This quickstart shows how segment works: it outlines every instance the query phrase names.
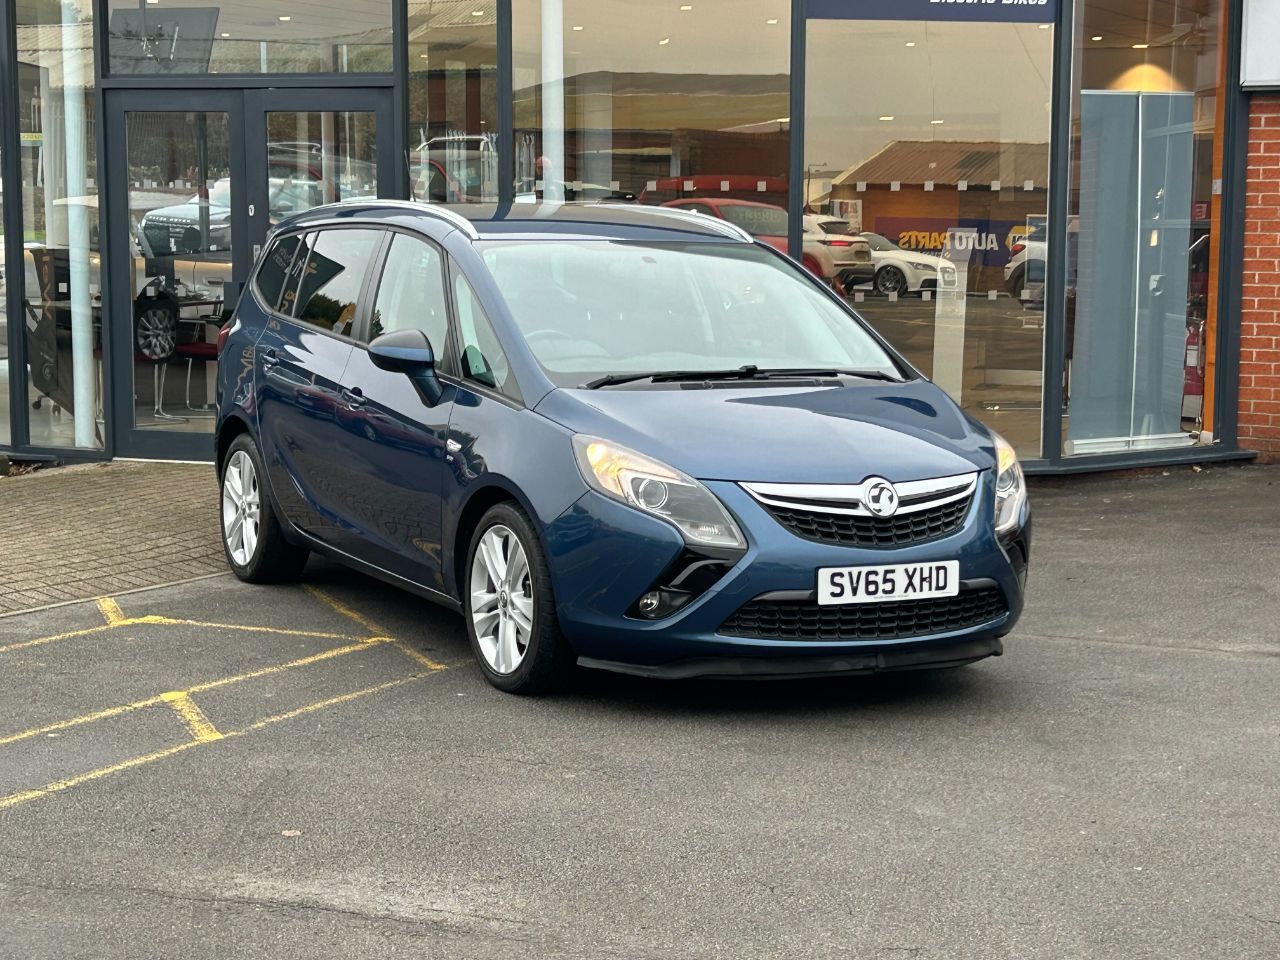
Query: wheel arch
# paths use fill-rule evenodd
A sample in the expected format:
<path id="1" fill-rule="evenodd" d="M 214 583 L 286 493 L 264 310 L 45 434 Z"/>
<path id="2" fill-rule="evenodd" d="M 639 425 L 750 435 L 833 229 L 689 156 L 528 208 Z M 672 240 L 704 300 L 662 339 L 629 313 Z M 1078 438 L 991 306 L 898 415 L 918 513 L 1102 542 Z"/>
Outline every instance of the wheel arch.
<path id="1" fill-rule="evenodd" d="M 461 601 L 465 576 L 465 566 L 472 537 L 482 518 L 492 507 L 505 502 L 516 504 L 530 519 L 537 533 L 537 515 L 530 503 L 515 487 L 499 477 L 491 477 L 485 485 L 474 490 L 462 506 L 452 534 L 446 541 L 450 546 L 450 555 L 445 558 L 445 567 L 450 581 L 445 584 L 446 590 Z"/>
<path id="2" fill-rule="evenodd" d="M 247 420 L 238 413 L 230 413 L 219 427 L 216 439 L 215 454 L 215 468 L 220 478 L 222 470 L 229 448 L 236 438 L 242 434 L 251 433 L 251 427 Z"/>

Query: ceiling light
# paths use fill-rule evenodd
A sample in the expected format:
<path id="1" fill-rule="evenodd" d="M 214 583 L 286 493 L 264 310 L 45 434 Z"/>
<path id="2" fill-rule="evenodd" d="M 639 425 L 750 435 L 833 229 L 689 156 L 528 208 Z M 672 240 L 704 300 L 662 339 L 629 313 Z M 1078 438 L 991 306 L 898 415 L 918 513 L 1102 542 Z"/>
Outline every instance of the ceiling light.
<path id="1" fill-rule="evenodd" d="M 1047 23 L 1039 24 L 1039 29 L 1046 30 L 1051 28 L 1052 24 Z"/>
<path id="2" fill-rule="evenodd" d="M 220 34 L 221 39 L 222 38 L 229 38 L 231 37 L 230 33 L 224 32 Z"/>
<path id="3" fill-rule="evenodd" d="M 939 125 L 945 123 L 945 120 L 941 119 L 934 119 L 929 122 L 934 125 Z"/>
<path id="4" fill-rule="evenodd" d="M 1096 42 L 1100 41 L 1104 38 L 1103 37 L 1099 35 L 1091 37 L 1092 41 Z"/>
<path id="5" fill-rule="evenodd" d="M 429 58 L 429 54 L 427 53 L 423 53 L 418 55 L 421 59 L 428 60 Z"/>
<path id="6" fill-rule="evenodd" d="M 658 45 L 667 45 L 671 42 L 669 36 L 668 38 L 664 38 L 658 41 Z"/>
<path id="7" fill-rule="evenodd" d="M 473 10 L 470 14 L 474 17 L 481 17 L 485 15 L 485 10 Z"/>
<path id="8" fill-rule="evenodd" d="M 572 30 L 576 32 L 581 32 L 584 30 L 584 26 L 580 25 L 573 25 Z"/>
<path id="9" fill-rule="evenodd" d="M 766 25 L 777 25 L 779 22 L 778 18 L 770 18 L 766 20 Z"/>
<path id="10" fill-rule="evenodd" d="M 147 4 L 154 5 L 158 4 L 160 0 L 146 0 Z"/>
<path id="11" fill-rule="evenodd" d="M 1150 45 L 1147 43 L 1137 43 L 1132 45 L 1132 48 L 1138 50 L 1148 49 Z"/>
<path id="12" fill-rule="evenodd" d="M 896 118 L 892 115 L 886 115 L 884 116 L 880 116 L 879 120 L 883 122 L 893 121 Z"/>
<path id="13" fill-rule="evenodd" d="M 680 6 L 680 10 L 686 12 L 691 11 L 693 8 L 692 4 L 684 4 Z"/>
<path id="14" fill-rule="evenodd" d="M 908 40 L 907 42 L 907 46 L 910 47 L 914 47 L 917 43 L 913 40 Z"/>
<path id="15" fill-rule="evenodd" d="M 279 22 L 287 22 L 291 21 L 291 16 L 287 15 L 282 15 L 277 17 Z"/>

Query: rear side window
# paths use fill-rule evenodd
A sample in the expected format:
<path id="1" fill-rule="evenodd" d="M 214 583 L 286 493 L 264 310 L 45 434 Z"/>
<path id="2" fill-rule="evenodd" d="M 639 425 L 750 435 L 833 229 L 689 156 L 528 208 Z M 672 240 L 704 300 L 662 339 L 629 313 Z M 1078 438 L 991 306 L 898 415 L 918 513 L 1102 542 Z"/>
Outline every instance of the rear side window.
<path id="1" fill-rule="evenodd" d="M 281 301 L 285 288 L 287 279 L 301 240 L 299 235 L 289 235 L 276 240 L 269 248 L 258 271 L 256 282 L 258 293 L 265 305 L 273 311 L 281 311 Z"/>
<path id="2" fill-rule="evenodd" d="M 354 229 L 329 229 L 317 233 L 306 263 L 298 298 L 299 307 L 296 314 L 298 320 L 336 334 L 351 336 L 358 305 L 358 297 L 380 235 L 376 230 Z"/>

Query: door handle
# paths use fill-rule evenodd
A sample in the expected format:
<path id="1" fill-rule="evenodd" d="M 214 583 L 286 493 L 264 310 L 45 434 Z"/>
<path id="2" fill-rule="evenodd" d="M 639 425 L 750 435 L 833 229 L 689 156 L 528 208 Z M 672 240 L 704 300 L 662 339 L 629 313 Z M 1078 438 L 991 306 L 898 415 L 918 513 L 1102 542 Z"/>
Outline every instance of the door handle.
<path id="1" fill-rule="evenodd" d="M 364 406 L 366 401 L 361 389 L 358 387 L 349 389 L 345 388 L 341 389 L 340 394 L 341 398 L 351 410 L 357 410 Z"/>
<path id="2" fill-rule="evenodd" d="M 264 373 L 269 372 L 279 364 L 280 360 L 274 348 L 269 348 L 264 350 L 261 356 L 261 362 Z"/>

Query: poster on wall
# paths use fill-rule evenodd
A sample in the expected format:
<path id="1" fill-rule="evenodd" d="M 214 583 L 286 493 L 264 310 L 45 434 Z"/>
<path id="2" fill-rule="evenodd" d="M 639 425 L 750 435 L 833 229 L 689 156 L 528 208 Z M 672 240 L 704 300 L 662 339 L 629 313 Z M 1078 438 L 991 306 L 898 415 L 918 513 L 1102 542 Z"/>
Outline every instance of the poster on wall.
<path id="1" fill-rule="evenodd" d="M 807 0 L 807 16 L 811 19 L 871 20 L 908 20 L 964 22 L 1012 22 L 1041 23 L 1054 21 L 1057 13 L 1057 0 Z"/>

